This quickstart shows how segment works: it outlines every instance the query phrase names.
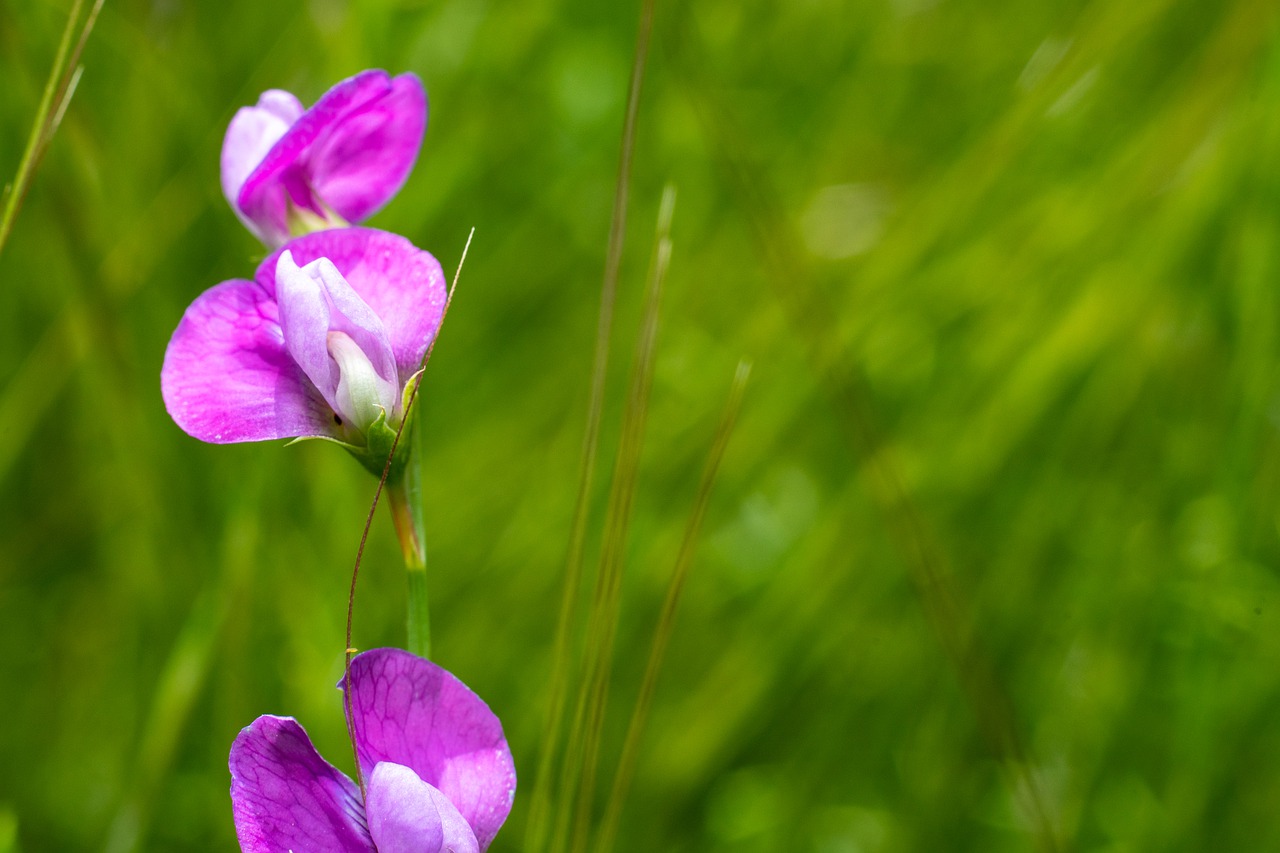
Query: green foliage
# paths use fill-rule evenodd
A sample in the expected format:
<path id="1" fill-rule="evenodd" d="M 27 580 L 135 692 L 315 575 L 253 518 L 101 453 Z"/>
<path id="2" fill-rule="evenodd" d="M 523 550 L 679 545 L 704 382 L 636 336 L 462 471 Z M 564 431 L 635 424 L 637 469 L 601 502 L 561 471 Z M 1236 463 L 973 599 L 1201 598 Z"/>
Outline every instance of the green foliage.
<path id="1" fill-rule="evenodd" d="M 1280 847 L 1280 513 L 1280 8 L 1263 1 L 708 0 L 659 6 L 637 130 L 632 192 L 585 565 L 596 566 L 661 187 L 679 187 L 644 445 L 627 544 L 596 806 L 602 814 L 670 577 L 736 363 L 753 360 L 752 382 L 710 501 L 618 832 L 618 851 L 1023 851 L 1046 845 L 1024 792 L 1033 783 L 1060 848 L 1088 850 L 1265 850 Z M 333 82 L 368 66 L 420 73 L 432 102 L 426 146 L 408 186 L 371 224 L 402 233 L 453 269 L 473 225 L 476 236 L 419 400 L 435 658 L 488 700 L 507 726 L 523 787 L 494 851 L 521 850 L 546 707 L 557 610 L 573 515 L 599 296 L 639 6 L 617 3 L 108 0 L 83 53 L 79 86 L 29 185 L 0 260 L 0 642 L 6 650 L 0 756 L 0 850 L 234 850 L 225 757 L 235 733 L 261 712 L 296 715 L 326 756 L 347 756 L 339 693 L 348 582 L 374 479 L 326 442 L 211 447 L 184 436 L 165 415 L 157 383 L 164 348 L 187 303 L 217 281 L 249 275 L 263 253 L 220 197 L 217 156 L 229 116 L 272 86 L 312 101 Z M 0 0 L 0 183 L 18 173 L 71 2 Z M 360 577 L 354 645 L 404 644 L 404 569 L 387 513 L 378 512 Z"/>

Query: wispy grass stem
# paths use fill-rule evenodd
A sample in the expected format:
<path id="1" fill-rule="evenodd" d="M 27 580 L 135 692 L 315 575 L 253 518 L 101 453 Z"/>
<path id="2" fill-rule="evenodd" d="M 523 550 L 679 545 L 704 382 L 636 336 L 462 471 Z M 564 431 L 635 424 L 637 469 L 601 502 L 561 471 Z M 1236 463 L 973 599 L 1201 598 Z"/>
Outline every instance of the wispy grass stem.
<path id="1" fill-rule="evenodd" d="M 621 815 L 638 760 L 640 745 L 660 673 L 675 623 L 675 618 L 697 547 L 702 524 L 719 468 L 739 414 L 750 372 L 750 364 L 743 359 L 737 366 L 728 397 L 697 491 L 693 510 L 689 517 L 655 631 L 642 683 L 629 725 L 595 848 L 598 853 L 607 853 L 613 848 Z"/>
<path id="2" fill-rule="evenodd" d="M 618 277 L 624 244 L 631 168 L 640 95 L 648 56 L 656 0 L 645 0 L 642 7 L 629 87 L 601 293 L 591 379 L 591 389 L 579 468 L 578 485 L 552 657 L 547 716 L 531 800 L 525 843 L 527 853 L 538 853 L 545 848 L 550 833 L 551 787 L 561 740 L 574 655 L 570 643 L 582 581 L 584 545 L 596 464 Z"/>
<path id="3" fill-rule="evenodd" d="M 0 254 L 5 247 L 20 207 L 46 149 L 62 120 L 79 81 L 83 69 L 79 65 L 79 60 L 105 0 L 96 0 L 80 28 L 79 37 L 72 48 L 72 39 L 81 16 L 84 0 L 74 0 L 63 31 L 53 65 L 47 79 L 31 130 L 14 179 L 5 189 L 0 217 Z"/>
<path id="4" fill-rule="evenodd" d="M 670 260 L 671 249 L 670 230 L 675 201 L 675 187 L 666 186 L 659 209 L 656 240 L 646 290 L 641 331 L 637 344 L 628 394 L 622 418 L 621 433 L 609 499 L 596 584 L 588 617 L 583 673 L 561 781 L 561 802 L 556 829 L 556 841 L 569 841 L 569 849 L 577 853 L 586 849 L 594 807 L 599 748 L 606 710 L 618 616 L 624 556 L 647 419 L 662 293 Z M 556 843 L 555 849 L 564 849 L 563 843 Z"/>

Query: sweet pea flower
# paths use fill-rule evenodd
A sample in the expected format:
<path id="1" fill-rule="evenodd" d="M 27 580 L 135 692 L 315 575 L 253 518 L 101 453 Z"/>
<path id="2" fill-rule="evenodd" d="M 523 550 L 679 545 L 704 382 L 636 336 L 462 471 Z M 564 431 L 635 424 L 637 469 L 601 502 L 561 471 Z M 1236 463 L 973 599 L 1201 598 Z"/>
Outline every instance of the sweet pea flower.
<path id="1" fill-rule="evenodd" d="M 418 76 L 408 73 L 392 78 L 382 70 L 368 70 L 338 83 L 307 110 L 295 96 L 282 90 L 267 90 L 255 106 L 241 108 L 230 122 L 221 153 L 221 177 L 224 194 L 243 223 L 270 248 L 279 247 L 292 236 L 362 221 L 382 207 L 402 187 L 416 160 L 427 122 L 426 93 Z"/>
<path id="2" fill-rule="evenodd" d="M 500 722 L 484 702 L 454 676 L 433 663 L 398 649 L 377 649 L 356 655 L 340 688 L 349 683 L 348 720 L 364 782 L 363 790 L 320 756 L 299 724 L 291 717 L 262 716 L 240 732 L 230 752 L 231 794 L 237 835 L 243 853 L 477 853 L 488 848 L 511 809 L 516 783 L 513 761 Z"/>
<path id="3" fill-rule="evenodd" d="M 291 241 L 262 262 L 252 280 L 228 280 L 204 292 L 188 308 L 169 342 L 161 373 L 162 397 L 173 420 L 187 433 L 208 443 L 228 443 L 287 438 L 323 438 L 340 442 L 379 473 L 404 414 L 410 383 L 439 327 L 447 297 L 443 273 L 436 258 L 397 235 L 364 227 L 320 231 Z"/>

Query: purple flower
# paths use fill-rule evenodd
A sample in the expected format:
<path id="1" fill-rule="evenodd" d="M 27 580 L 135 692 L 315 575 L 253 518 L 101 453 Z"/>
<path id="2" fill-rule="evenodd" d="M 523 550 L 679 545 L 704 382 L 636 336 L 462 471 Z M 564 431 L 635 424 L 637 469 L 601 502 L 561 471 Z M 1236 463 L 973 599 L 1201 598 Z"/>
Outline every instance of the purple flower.
<path id="1" fill-rule="evenodd" d="M 279 247 L 293 235 L 360 222 L 381 208 L 402 186 L 416 160 L 427 122 L 426 95 L 420 80 L 411 73 L 392 78 L 382 70 L 368 70 L 338 83 L 307 111 L 293 94 L 276 89 L 263 93 L 256 106 L 240 108 L 230 123 L 221 151 L 222 191 L 243 223 L 270 248 Z"/>
<path id="2" fill-rule="evenodd" d="M 167 410 L 184 432 L 209 443 L 229 443 L 293 437 L 328 438 L 375 457 L 379 473 L 394 431 L 403 418 L 406 390 L 440 324 L 446 299 L 445 278 L 436 259 L 399 236 L 373 229 L 347 228 L 318 232 L 293 240 L 261 263 L 253 280 L 228 280 L 201 294 L 186 311 L 168 345 L 161 374 L 162 393 Z"/>
<path id="3" fill-rule="evenodd" d="M 349 720 L 365 785 L 363 797 L 358 786 L 318 755 L 302 727 L 292 717 L 262 716 L 240 732 L 230 752 L 231 794 L 238 840 L 244 853 L 438 853 L 477 853 L 486 849 L 510 812 L 516 784 L 514 765 L 499 720 L 479 697 L 446 670 L 407 652 L 390 648 L 368 651 L 354 657 L 349 672 L 351 695 Z"/>

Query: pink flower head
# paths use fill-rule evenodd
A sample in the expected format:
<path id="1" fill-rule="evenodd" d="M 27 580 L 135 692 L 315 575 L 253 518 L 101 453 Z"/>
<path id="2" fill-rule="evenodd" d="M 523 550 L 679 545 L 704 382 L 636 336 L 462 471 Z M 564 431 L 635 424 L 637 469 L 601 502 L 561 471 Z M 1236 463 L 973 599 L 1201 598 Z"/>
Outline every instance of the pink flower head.
<path id="1" fill-rule="evenodd" d="M 382 70 L 369 70 L 337 83 L 306 111 L 296 97 L 282 90 L 270 90 L 262 94 L 256 106 L 241 108 L 231 120 L 220 155 L 223 193 L 243 223 L 272 249 L 298 234 L 362 221 L 382 207 L 401 188 L 416 160 L 427 122 L 427 100 L 421 81 L 411 73 L 392 78 Z"/>
<path id="2" fill-rule="evenodd" d="M 477 853 L 486 850 L 510 812 L 516 785 L 514 766 L 499 720 L 481 699 L 445 669 L 399 649 L 377 649 L 359 654 L 351 662 L 349 720 L 365 785 L 363 798 L 359 787 L 319 755 L 303 729 L 292 717 L 262 716 L 240 732 L 230 751 L 231 795 L 238 839 L 243 853 Z"/>
<path id="3" fill-rule="evenodd" d="M 338 440 L 354 450 L 373 447 L 371 441 L 402 422 L 406 391 L 441 323 L 446 299 L 445 279 L 437 259 L 400 236 L 368 228 L 345 228 L 317 232 L 293 240 L 263 261 L 252 280 L 228 280 L 201 294 L 186 311 L 168 345 L 161 374 L 161 389 L 167 410 L 182 429 L 194 437 L 214 444 L 296 437 L 318 437 Z M 376 463 L 380 473 L 387 446 Z"/>

